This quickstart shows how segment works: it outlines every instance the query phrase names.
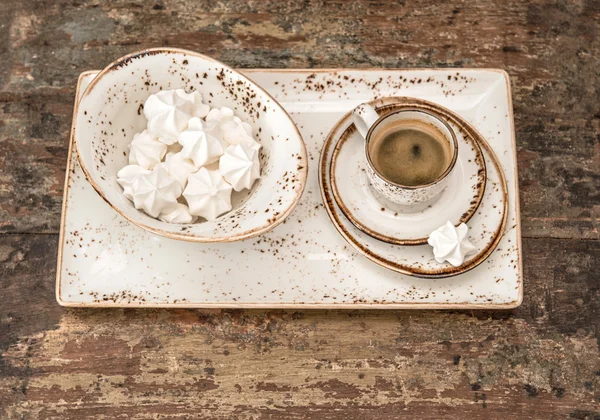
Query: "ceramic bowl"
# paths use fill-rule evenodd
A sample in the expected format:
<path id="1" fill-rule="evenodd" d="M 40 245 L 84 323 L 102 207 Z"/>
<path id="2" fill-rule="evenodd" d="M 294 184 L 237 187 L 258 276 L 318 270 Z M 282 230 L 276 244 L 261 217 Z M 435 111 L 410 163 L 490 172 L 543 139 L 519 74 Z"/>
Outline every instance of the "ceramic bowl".
<path id="1" fill-rule="evenodd" d="M 229 242 L 249 238 L 265 232 L 280 224 L 292 211 L 302 194 L 307 178 L 307 161 L 305 144 L 293 121 L 280 105 L 266 92 L 246 77 L 223 64 L 206 56 L 185 50 L 160 48 L 146 50 L 126 56 L 112 63 L 98 74 L 83 94 L 74 126 L 74 137 L 80 164 L 88 180 L 101 197 L 120 214 L 139 227 L 169 238 L 198 242 Z M 157 220 L 136 209 L 131 201 L 125 198 L 117 181 L 117 171 L 128 163 L 129 146 L 134 134 L 144 129 L 147 123 L 143 113 L 143 105 L 148 96 L 158 91 L 177 88 L 200 91 L 205 103 L 215 107 L 231 107 L 239 117 L 251 125 L 257 141 L 261 143 L 261 177 L 250 190 L 234 194 L 232 198 L 233 210 L 214 220 L 187 224 L 171 224 Z"/>

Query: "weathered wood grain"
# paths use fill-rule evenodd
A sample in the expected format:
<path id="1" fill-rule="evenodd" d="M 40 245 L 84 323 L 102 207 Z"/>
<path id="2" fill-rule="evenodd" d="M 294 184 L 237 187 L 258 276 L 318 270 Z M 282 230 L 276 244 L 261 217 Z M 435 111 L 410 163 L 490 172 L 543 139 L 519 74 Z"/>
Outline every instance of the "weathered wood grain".
<path id="1" fill-rule="evenodd" d="M 182 0 L 130 1 L 7 1 L 0 2 L 0 271 L 0 418 L 19 419 L 55 418 L 401 418 L 600 418 L 600 98 L 600 2 L 592 0 L 476 2 L 398 1 L 186 1 Z M 235 67 L 498 67 L 506 69 L 512 77 L 517 137 L 524 242 L 525 300 L 519 309 L 504 312 L 336 311 L 67 310 L 56 305 L 54 294 L 55 259 L 73 96 L 79 72 L 101 68 L 114 59 L 137 49 L 165 45 L 187 48 L 211 55 Z"/>
<path id="2" fill-rule="evenodd" d="M 596 269 L 600 264 L 600 240 L 528 239 L 524 240 L 526 289 L 524 306 L 516 310 L 491 312 L 372 311 L 113 310 L 69 310 L 56 306 L 53 295 L 54 273 L 55 237 L 48 235 L 0 235 L 0 308 L 0 418 L 179 418 L 204 415 L 209 418 L 397 418 L 401 416 L 437 419 L 444 415 L 450 418 L 598 418 L 600 398 L 600 360 L 598 353 L 600 322 L 600 286 Z"/>
<path id="3" fill-rule="evenodd" d="M 3 146 L 0 150 L 0 232 L 58 232 L 63 177 L 73 94 L 78 74 L 84 70 L 101 68 L 117 57 L 141 48 L 168 45 L 204 52 L 237 67 L 500 67 L 512 75 L 519 160 L 523 229 L 525 236 L 599 239 L 600 191 L 600 39 L 600 3 L 596 1 L 472 2 L 337 2 L 331 1 L 299 2 L 211 2 L 163 1 L 135 3 L 129 1 L 93 2 L 21 2 L 10 0 L 1 5 L 7 23 L 0 28 L 0 87 L 0 141 Z"/>

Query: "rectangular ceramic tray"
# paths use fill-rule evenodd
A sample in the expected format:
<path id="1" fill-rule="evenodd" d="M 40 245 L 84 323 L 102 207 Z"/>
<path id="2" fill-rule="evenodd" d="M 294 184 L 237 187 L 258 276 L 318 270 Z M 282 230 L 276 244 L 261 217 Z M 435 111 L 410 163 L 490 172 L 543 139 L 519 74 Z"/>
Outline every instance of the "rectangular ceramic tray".
<path id="1" fill-rule="evenodd" d="M 95 307 L 193 307 L 330 308 L 512 308 L 521 304 L 523 287 L 516 165 L 516 152 L 509 81 L 505 72 L 498 70 L 459 69 L 363 70 L 257 70 L 242 71 L 273 95 L 291 115 L 303 135 L 309 155 L 309 177 L 302 199 L 285 223 L 260 237 L 229 244 L 197 244 L 168 239 L 149 233 L 125 220 L 97 195 L 82 172 L 71 140 L 66 177 L 59 247 L 56 292 L 58 302 L 64 306 Z M 317 180 L 318 159 L 322 144 L 330 129 L 341 116 L 360 103 L 380 96 L 413 96 L 436 102 L 458 113 L 475 126 L 489 141 L 504 168 L 509 190 L 509 214 L 504 236 L 495 252 L 480 266 L 462 275 L 443 279 L 421 279 L 398 274 L 378 266 L 354 252 L 332 225 L 323 206 Z M 77 93 L 78 99 L 97 72 L 89 71 L 80 75 Z M 511 264 L 493 264 L 503 259 L 511 260 Z M 232 272 L 233 265 L 246 269 Z"/>

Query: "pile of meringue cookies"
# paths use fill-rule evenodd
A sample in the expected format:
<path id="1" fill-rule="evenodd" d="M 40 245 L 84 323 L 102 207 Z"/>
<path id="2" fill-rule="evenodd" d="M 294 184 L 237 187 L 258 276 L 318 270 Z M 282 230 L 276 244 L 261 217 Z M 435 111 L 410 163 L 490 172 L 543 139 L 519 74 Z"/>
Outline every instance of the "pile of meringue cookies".
<path id="1" fill-rule="evenodd" d="M 144 104 L 143 111 L 147 121 L 147 129 L 134 135 L 130 145 L 129 164 L 118 171 L 117 180 L 123 189 L 123 195 L 133 202 L 134 206 L 150 216 L 165 222 L 182 224 L 193 223 L 200 217 L 209 220 L 213 220 L 232 209 L 231 199 L 232 191 L 240 191 L 251 188 L 253 184 L 260 176 L 259 152 L 261 145 L 253 138 L 251 126 L 234 115 L 232 108 L 213 108 L 203 103 L 201 94 L 196 91 L 187 93 L 182 89 L 160 91 L 151 95 Z"/>

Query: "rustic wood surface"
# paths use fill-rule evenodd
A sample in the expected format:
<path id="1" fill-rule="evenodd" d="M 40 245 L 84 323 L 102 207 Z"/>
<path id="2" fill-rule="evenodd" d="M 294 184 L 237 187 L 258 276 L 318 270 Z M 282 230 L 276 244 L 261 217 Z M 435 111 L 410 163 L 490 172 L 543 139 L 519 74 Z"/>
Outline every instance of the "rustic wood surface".
<path id="1" fill-rule="evenodd" d="M 178 0 L 128 1 L 35 1 L 3 0 L 0 4 L 0 406 L 0 419 L 71 418 L 443 418 L 600 418 L 600 4 L 599 0 L 545 1 L 327 1 L 201 1 Z M 78 73 L 101 68 L 114 59 L 132 51 L 155 46 L 175 46 L 203 52 L 236 67 L 495 67 L 507 69 L 512 78 L 517 137 L 524 252 L 525 301 L 514 311 L 301 311 L 185 310 L 68 310 L 55 304 L 54 289 L 58 233 L 72 107 Z"/>

